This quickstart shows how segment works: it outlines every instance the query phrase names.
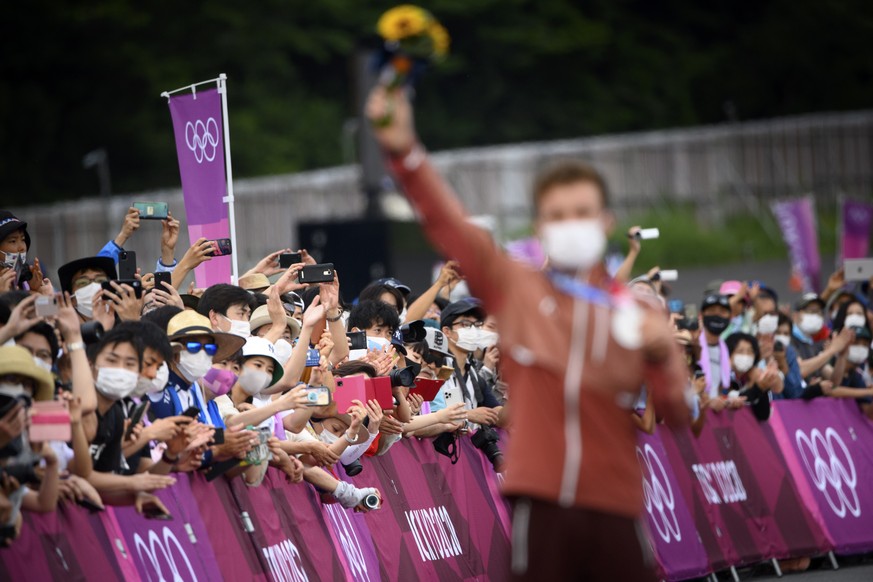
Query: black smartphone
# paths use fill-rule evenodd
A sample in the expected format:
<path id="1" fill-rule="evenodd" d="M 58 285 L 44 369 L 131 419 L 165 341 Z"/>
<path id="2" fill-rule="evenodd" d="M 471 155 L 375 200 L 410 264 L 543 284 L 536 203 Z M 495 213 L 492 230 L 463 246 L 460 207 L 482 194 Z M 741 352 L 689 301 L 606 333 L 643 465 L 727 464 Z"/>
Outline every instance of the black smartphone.
<path id="1" fill-rule="evenodd" d="M 298 279 L 301 284 L 331 282 L 335 279 L 334 270 L 334 264 L 329 263 L 324 264 L 308 265 L 303 267 L 299 275 Z"/>
<path id="2" fill-rule="evenodd" d="M 126 284 L 132 287 L 136 298 L 140 298 L 142 295 L 142 289 L 141 282 L 136 279 L 121 279 L 114 281 L 114 282 L 120 285 Z M 101 284 L 102 289 L 111 293 L 117 295 L 116 291 L 111 284 L 111 281 L 106 281 Z"/>
<path id="3" fill-rule="evenodd" d="M 785 346 L 781 343 L 783 342 L 776 341 L 774 344 L 773 351 L 778 353 L 786 351 L 785 350 Z"/>
<path id="4" fill-rule="evenodd" d="M 368 345 L 367 343 L 366 332 L 362 331 L 356 332 L 347 332 L 347 337 L 350 343 L 349 348 L 353 350 L 360 349 L 366 349 Z"/>
<path id="5" fill-rule="evenodd" d="M 200 409 L 196 406 L 191 406 L 180 415 L 194 419 L 198 418 L 200 413 Z"/>
<path id="6" fill-rule="evenodd" d="M 217 239 L 210 241 L 213 245 L 213 249 L 210 254 L 210 256 L 224 256 L 232 254 L 232 246 L 230 238 L 224 238 L 222 239 Z"/>
<path id="7" fill-rule="evenodd" d="M 103 511 L 105 508 L 97 505 L 88 498 L 82 498 L 81 500 L 77 500 L 77 503 L 81 506 L 87 509 L 92 512 Z"/>
<path id="8" fill-rule="evenodd" d="M 127 440 L 132 433 L 134 428 L 142 419 L 150 406 L 149 399 L 145 399 L 135 407 L 130 417 L 130 423 L 124 435 L 123 440 Z"/>
<path id="9" fill-rule="evenodd" d="M 279 255 L 278 259 L 279 263 L 279 267 L 286 269 L 295 264 L 302 263 L 302 253 L 284 253 Z"/>
<path id="10" fill-rule="evenodd" d="M 224 428 L 214 427 L 214 433 L 213 438 L 211 444 L 214 445 L 221 445 L 225 443 Z"/>
<path id="11" fill-rule="evenodd" d="M 172 287 L 172 272 L 154 272 L 154 288 L 162 291 L 167 292 L 167 289 L 161 284 L 165 282 Z"/>
<path id="12" fill-rule="evenodd" d="M 154 219 L 155 220 L 162 220 L 168 218 L 168 204 L 165 202 L 135 202 L 133 205 L 139 212 L 141 219 L 146 220 Z"/>
<path id="13" fill-rule="evenodd" d="M 133 251 L 126 251 L 122 250 L 119 254 L 118 265 L 118 271 L 119 279 L 134 279 L 136 274 L 137 267 L 136 260 L 136 253 Z"/>
<path id="14" fill-rule="evenodd" d="M 147 519 L 162 520 L 168 521 L 173 519 L 171 515 L 165 512 L 158 507 L 153 505 L 150 505 L 143 508 L 143 517 Z"/>

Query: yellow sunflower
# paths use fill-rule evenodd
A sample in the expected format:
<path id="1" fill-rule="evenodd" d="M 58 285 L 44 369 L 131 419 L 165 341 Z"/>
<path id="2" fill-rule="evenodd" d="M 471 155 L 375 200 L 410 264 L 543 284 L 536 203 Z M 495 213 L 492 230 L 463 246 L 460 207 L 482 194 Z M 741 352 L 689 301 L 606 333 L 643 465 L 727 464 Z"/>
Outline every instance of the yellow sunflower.
<path id="1" fill-rule="evenodd" d="M 428 29 L 428 33 L 433 43 L 435 56 L 438 57 L 444 57 L 448 52 L 450 42 L 450 38 L 448 32 L 443 26 L 436 22 L 433 22 Z"/>
<path id="2" fill-rule="evenodd" d="M 380 18 L 377 24 L 377 30 L 381 37 L 389 41 L 399 41 L 403 39 L 425 33 L 433 21 L 431 14 L 422 8 L 412 5 L 400 5 L 385 12 Z"/>

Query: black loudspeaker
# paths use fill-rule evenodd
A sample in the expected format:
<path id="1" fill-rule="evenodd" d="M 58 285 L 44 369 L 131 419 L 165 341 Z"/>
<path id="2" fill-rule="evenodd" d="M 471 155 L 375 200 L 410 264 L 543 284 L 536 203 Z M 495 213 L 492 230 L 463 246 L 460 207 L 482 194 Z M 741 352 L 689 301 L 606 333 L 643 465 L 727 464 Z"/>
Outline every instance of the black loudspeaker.
<path id="1" fill-rule="evenodd" d="M 301 248 L 306 249 L 320 263 L 333 263 L 338 272 L 344 301 L 350 302 L 368 284 L 382 277 L 394 277 L 410 287 L 414 296 L 428 289 L 432 283 L 432 269 L 441 260 L 425 238 L 421 228 L 416 222 L 405 222 L 364 219 L 338 222 L 302 223 L 298 226 L 298 240 Z"/>

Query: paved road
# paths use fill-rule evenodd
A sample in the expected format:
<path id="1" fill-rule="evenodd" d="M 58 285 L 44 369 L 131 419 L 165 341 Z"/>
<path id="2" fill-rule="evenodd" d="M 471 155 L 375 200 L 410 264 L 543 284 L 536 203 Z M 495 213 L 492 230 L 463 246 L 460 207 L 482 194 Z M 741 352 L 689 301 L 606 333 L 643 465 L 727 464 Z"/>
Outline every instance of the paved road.
<path id="1" fill-rule="evenodd" d="M 790 582 L 828 582 L 832 581 L 841 582 L 868 582 L 873 580 L 873 565 L 852 565 L 842 566 L 839 570 L 835 571 L 829 569 L 823 569 L 794 574 L 787 574 L 780 578 L 775 576 L 759 577 L 745 577 L 741 576 L 741 580 L 753 582 L 777 581 Z"/>

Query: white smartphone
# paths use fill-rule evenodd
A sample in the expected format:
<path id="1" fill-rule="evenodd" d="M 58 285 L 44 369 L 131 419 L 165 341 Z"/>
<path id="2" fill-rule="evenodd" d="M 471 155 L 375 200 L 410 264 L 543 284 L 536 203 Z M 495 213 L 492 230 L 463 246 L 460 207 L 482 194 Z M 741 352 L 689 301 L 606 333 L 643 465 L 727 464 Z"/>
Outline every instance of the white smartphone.
<path id="1" fill-rule="evenodd" d="M 873 258 L 865 258 L 861 259 L 846 259 L 844 263 L 844 272 L 846 281 L 870 281 L 873 277 Z"/>

